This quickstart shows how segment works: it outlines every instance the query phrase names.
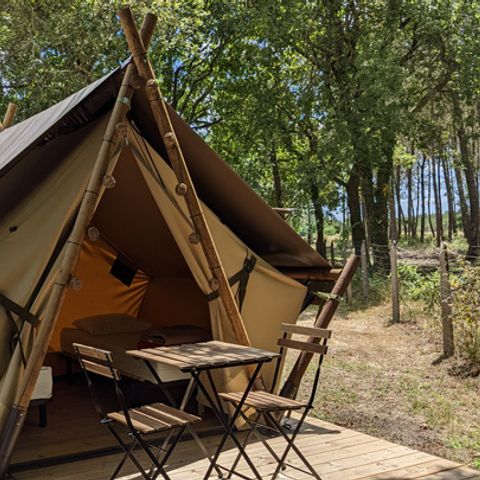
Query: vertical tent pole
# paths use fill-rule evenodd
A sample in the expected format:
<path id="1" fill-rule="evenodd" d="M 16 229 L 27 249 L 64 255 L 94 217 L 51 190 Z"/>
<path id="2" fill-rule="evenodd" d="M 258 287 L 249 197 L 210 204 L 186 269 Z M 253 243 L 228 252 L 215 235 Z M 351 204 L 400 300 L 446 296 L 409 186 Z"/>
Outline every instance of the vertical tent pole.
<path id="1" fill-rule="evenodd" d="M 86 230 L 94 213 L 104 177 L 108 170 L 111 158 L 111 154 L 122 137 L 123 123 L 130 108 L 130 102 L 134 92 L 133 84 L 136 76 L 136 67 L 132 62 L 127 68 L 114 106 L 86 189 L 70 236 L 66 243 L 63 259 L 49 298 L 47 307 L 36 336 L 34 345 L 27 364 L 14 404 L 11 408 L 0 438 L 0 478 L 5 475 L 16 440 L 20 432 L 36 381 L 44 360 L 59 311 L 73 272 L 77 264 Z M 148 14 L 145 18 L 142 28 L 142 34 L 145 44 L 149 43 L 157 20 L 154 15 Z"/>
<path id="2" fill-rule="evenodd" d="M 9 103 L 4 117 L 3 122 L 0 123 L 0 131 L 1 131 L 8 128 L 9 127 L 13 124 L 17 109 L 17 105 L 14 103 Z"/>
<path id="3" fill-rule="evenodd" d="M 340 298 L 346 291 L 352 280 L 354 274 L 360 261 L 360 257 L 356 255 L 351 255 L 347 261 L 331 292 L 331 296 L 323 305 L 320 309 L 314 324 L 315 327 L 322 328 L 327 328 L 337 309 Z M 303 377 L 311 359 L 313 354 L 309 352 L 302 352 L 299 356 L 286 381 L 281 390 L 280 395 L 293 399 L 296 395 Z M 319 338 L 310 337 L 308 340 L 309 343 L 319 343 Z"/>
<path id="4" fill-rule="evenodd" d="M 216 247 L 214 242 L 194 186 L 180 146 L 173 127 L 167 107 L 157 83 L 154 72 L 143 43 L 140 38 L 130 7 L 119 10 L 120 20 L 130 49 L 140 77 L 145 83 L 145 89 L 159 132 L 167 150 L 168 156 L 179 183 L 177 187 L 177 194 L 184 195 L 191 219 L 195 229 L 191 238 L 200 242 L 212 275 L 209 286 L 214 290 L 218 289 L 219 295 L 230 323 L 236 340 L 239 344 L 250 345 L 250 341 Z"/>

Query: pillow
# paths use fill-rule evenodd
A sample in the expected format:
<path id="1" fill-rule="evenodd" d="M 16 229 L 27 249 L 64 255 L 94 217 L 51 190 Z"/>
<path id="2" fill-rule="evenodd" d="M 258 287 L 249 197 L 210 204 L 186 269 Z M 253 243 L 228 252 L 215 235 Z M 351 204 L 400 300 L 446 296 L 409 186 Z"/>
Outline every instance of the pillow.
<path id="1" fill-rule="evenodd" d="M 78 319 L 72 323 L 79 329 L 92 335 L 104 335 L 120 333 L 129 333 L 142 332 L 151 327 L 151 324 L 141 319 L 125 314 L 112 313 L 114 314 L 108 314 L 92 316 Z"/>

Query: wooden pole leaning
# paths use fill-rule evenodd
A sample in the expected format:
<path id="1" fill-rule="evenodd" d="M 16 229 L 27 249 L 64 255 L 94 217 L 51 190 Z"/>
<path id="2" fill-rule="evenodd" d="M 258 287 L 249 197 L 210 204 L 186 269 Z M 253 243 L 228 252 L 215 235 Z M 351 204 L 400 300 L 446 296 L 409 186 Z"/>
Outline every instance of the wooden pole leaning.
<path id="1" fill-rule="evenodd" d="M 127 114 L 130 108 L 130 102 L 134 92 L 133 84 L 136 76 L 136 69 L 134 64 L 130 64 L 126 69 L 118 95 L 107 125 L 98 154 L 73 227 L 69 238 L 66 243 L 64 255 L 50 295 L 47 307 L 36 336 L 34 345 L 13 406 L 7 419 L 7 428 L 4 428 L 0 440 L 0 478 L 5 474 L 12 451 L 20 430 L 41 368 L 45 357 L 58 314 L 73 272 L 77 264 L 86 230 L 94 213 L 104 177 L 108 170 L 111 159 L 111 155 L 119 141 L 123 139 L 126 131 L 124 123 Z M 148 14 L 145 19 L 142 28 L 142 37 L 147 45 L 150 40 L 157 20 L 154 15 Z"/>
<path id="2" fill-rule="evenodd" d="M 145 83 L 145 90 L 160 134 L 165 144 L 170 162 L 178 180 L 177 194 L 184 196 L 195 230 L 192 234 L 191 241 L 199 242 L 205 255 L 212 277 L 210 281 L 211 290 L 218 290 L 220 298 L 224 307 L 236 340 L 239 344 L 250 345 L 250 341 L 216 247 L 214 242 L 194 186 L 180 146 L 174 130 L 166 104 L 162 96 L 144 45 L 139 34 L 130 8 L 127 7 L 119 11 L 120 20 L 141 80 Z"/>
<path id="3" fill-rule="evenodd" d="M 15 116 L 17 111 L 17 105 L 14 103 L 9 103 L 4 117 L 3 122 L 0 123 L 0 131 L 4 130 L 13 125 Z"/>
<path id="4" fill-rule="evenodd" d="M 330 294 L 330 298 L 323 304 L 319 310 L 314 326 L 320 328 L 327 328 L 337 309 L 341 296 L 344 295 L 348 287 L 351 283 L 353 276 L 360 262 L 360 257 L 356 255 L 351 255 L 347 261 Z M 306 370 L 313 355 L 311 352 L 302 352 L 297 359 L 295 364 L 281 390 L 280 395 L 289 398 L 295 398 Z M 312 337 L 308 339 L 308 343 L 318 343 L 320 339 Z"/>

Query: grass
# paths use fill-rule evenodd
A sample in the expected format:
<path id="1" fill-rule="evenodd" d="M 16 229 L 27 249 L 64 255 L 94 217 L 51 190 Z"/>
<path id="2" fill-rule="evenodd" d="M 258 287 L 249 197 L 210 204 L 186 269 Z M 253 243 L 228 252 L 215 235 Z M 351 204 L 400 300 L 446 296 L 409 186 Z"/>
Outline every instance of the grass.
<path id="1" fill-rule="evenodd" d="M 452 375 L 456 365 L 455 358 L 433 367 L 432 363 L 439 355 L 442 341 L 436 331 L 430 328 L 429 319 L 419 303 L 412 303 L 410 323 L 389 325 L 390 306 L 385 303 L 359 309 L 342 305 L 332 324 L 334 334 L 331 344 L 330 355 L 325 359 L 320 386 L 313 414 L 328 421 L 455 461 L 480 469 L 480 413 L 479 404 L 480 378 L 464 377 Z M 308 371 L 299 396 L 307 396 L 315 368 L 311 366 Z M 314 311 L 308 311 L 300 321 L 307 323 L 312 323 Z"/>

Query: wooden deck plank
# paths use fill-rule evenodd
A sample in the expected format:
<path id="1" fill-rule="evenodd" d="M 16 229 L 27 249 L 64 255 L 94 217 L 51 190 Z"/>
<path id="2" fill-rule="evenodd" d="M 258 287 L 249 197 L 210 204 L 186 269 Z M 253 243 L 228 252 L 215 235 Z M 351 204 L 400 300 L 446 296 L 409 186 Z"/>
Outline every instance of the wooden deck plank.
<path id="1" fill-rule="evenodd" d="M 297 444 L 318 471 L 324 480 L 402 480 L 415 479 L 438 480 L 480 480 L 480 472 L 471 469 L 450 461 L 424 453 L 361 433 L 308 417 L 307 423 L 298 438 Z M 14 474 L 18 480 L 73 480 L 78 478 L 81 471 L 82 480 L 98 480 L 107 478 L 120 458 L 120 454 L 106 457 Z M 177 448 L 167 469 L 172 480 L 202 480 L 208 462 L 202 458 L 198 448 L 191 440 L 180 444 Z M 247 448 L 263 478 L 268 479 L 276 465 L 260 442 L 253 442 Z M 141 476 L 136 472 L 135 467 L 127 463 L 121 475 L 120 480 L 140 480 Z M 237 451 L 229 444 L 219 460 L 228 465 L 236 457 Z M 282 451 L 285 445 L 282 439 L 277 437 L 267 440 L 277 452 Z M 294 470 L 286 470 L 284 478 L 293 478 L 302 480 L 310 477 Z M 208 437 L 203 441 L 211 452 L 218 442 L 218 437 Z M 239 470 L 247 475 L 250 473 L 245 461 L 240 461 Z M 300 467 L 299 461 L 292 457 L 291 463 Z M 138 456 L 148 465 L 147 458 L 142 454 Z"/>

